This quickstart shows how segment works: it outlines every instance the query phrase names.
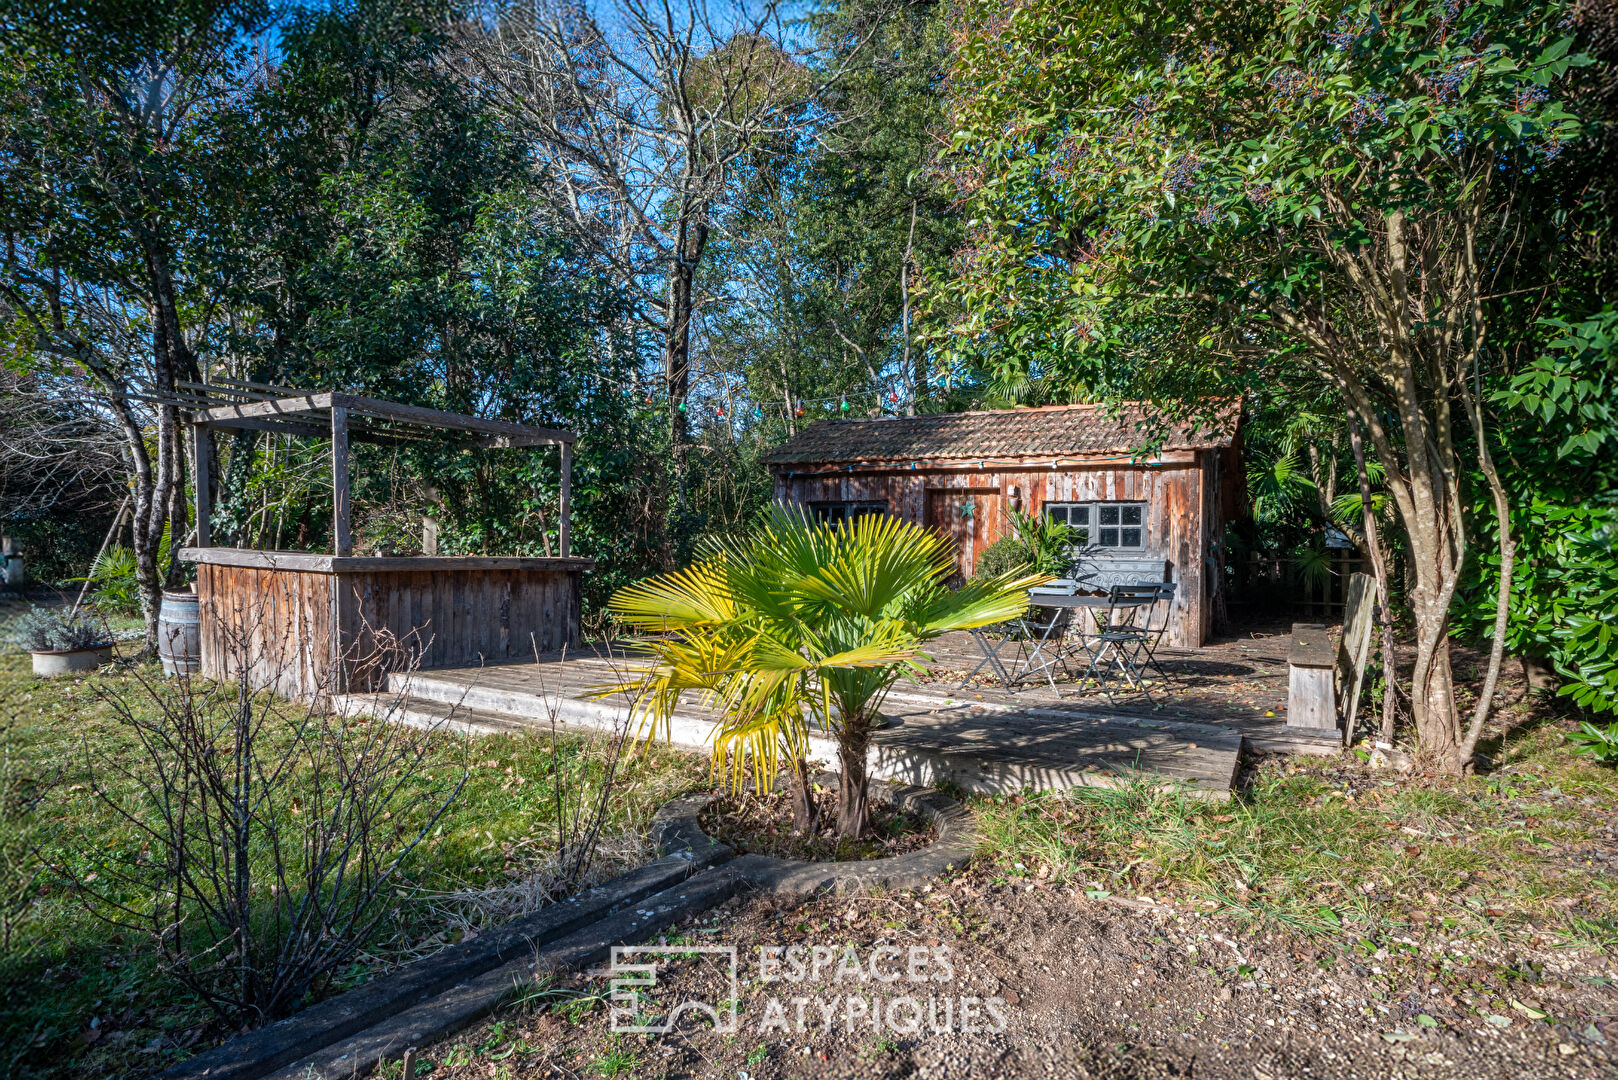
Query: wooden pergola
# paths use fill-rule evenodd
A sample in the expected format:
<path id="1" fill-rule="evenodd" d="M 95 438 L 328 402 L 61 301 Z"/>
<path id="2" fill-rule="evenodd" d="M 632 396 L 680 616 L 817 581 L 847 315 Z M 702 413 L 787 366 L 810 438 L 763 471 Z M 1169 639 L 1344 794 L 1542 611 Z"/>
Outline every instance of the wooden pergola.
<path id="1" fill-rule="evenodd" d="M 560 448 L 559 557 L 570 557 L 570 492 L 574 434 L 569 431 L 481 418 L 334 391 L 308 391 L 273 385 L 218 379 L 209 383 L 181 383 L 182 405 L 192 411 L 192 448 L 196 471 L 196 547 L 211 546 L 209 479 L 211 471 L 209 428 L 259 430 L 330 439 L 333 500 L 333 556 L 351 556 L 350 440 L 390 445 L 424 441 L 423 430 L 458 433 L 466 445 L 488 448 L 515 448 L 555 445 Z"/>

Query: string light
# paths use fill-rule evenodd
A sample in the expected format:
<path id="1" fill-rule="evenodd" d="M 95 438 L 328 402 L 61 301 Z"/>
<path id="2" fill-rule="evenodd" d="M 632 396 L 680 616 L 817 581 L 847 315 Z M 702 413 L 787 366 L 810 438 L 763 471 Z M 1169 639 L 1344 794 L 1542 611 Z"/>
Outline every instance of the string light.
<path id="1" fill-rule="evenodd" d="M 870 394 L 877 414 L 886 414 L 892 409 L 891 415 L 897 416 L 900 396 L 895 388 L 876 387 L 864 390 L 816 398 L 799 398 L 791 405 L 780 403 L 769 408 L 781 410 L 776 416 L 805 418 L 811 406 L 821 405 L 828 406 L 835 401 L 837 405 L 833 415 L 847 418 L 855 409 L 850 402 L 851 396 L 856 402 L 866 394 Z M 733 419 L 746 414 L 747 410 L 731 408 L 716 403 L 710 406 L 716 419 Z M 676 406 L 679 413 L 703 412 L 706 408 L 699 403 L 695 408 L 686 401 L 680 401 Z M 767 403 L 755 403 L 751 413 L 754 420 L 765 420 Z M 657 405 L 659 399 L 655 392 L 646 392 L 647 406 Z"/>

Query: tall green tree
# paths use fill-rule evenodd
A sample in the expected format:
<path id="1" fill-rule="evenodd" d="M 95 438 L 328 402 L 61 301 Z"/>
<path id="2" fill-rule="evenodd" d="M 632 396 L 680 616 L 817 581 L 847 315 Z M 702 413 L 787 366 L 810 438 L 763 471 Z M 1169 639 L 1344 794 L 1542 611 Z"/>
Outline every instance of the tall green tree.
<path id="1" fill-rule="evenodd" d="M 122 441 L 132 490 L 133 540 L 148 647 L 154 647 L 161 591 L 176 567 L 158 565 L 164 531 L 183 534 L 186 524 L 185 455 L 179 412 L 173 401 L 179 381 L 199 379 L 198 343 L 215 313 L 213 287 L 239 269 L 219 237 L 233 205 L 254 198 L 249 189 L 258 146 L 242 104 L 257 71 L 250 39 L 268 24 L 267 6 L 257 0 L 183 0 L 162 4 L 42 2 L 7 6 L 0 22 L 0 198 L 0 314 L 32 342 L 21 363 L 78 371 Z"/>
<path id="2" fill-rule="evenodd" d="M 813 139 L 800 139 L 748 159 L 736 174 L 725 232 L 714 256 L 715 277 L 738 283 L 740 301 L 712 317 L 706 341 L 714 367 L 743 382 L 750 399 L 768 405 L 768 415 L 787 431 L 798 426 L 797 408 L 808 399 L 804 422 L 824 414 L 827 397 L 835 414 L 847 394 L 852 413 L 911 412 L 929 395 L 927 357 L 916 340 L 914 314 L 925 282 L 945 269 L 960 232 L 951 192 L 939 183 L 936 171 L 948 54 L 944 6 L 930 0 L 892 4 L 839 0 L 823 5 L 809 20 L 820 46 L 813 72 L 822 82 L 820 124 Z"/>
<path id="3" fill-rule="evenodd" d="M 1520 258 L 1516 217 L 1539 170 L 1578 136 L 1579 127 L 1558 96 L 1570 70 L 1585 61 L 1564 26 L 1565 5 L 1491 0 L 1332 5 L 1179 3 L 1145 6 L 1074 1 L 1017 8 L 974 6 L 960 33 L 953 87 L 957 181 L 971 208 L 974 232 L 936 311 L 953 354 L 1009 380 L 1033 364 L 1080 387 L 1112 393 L 1150 391 L 1188 404 L 1241 385 L 1230 376 L 1300 362 L 1331 386 L 1364 433 L 1401 522 L 1414 583 L 1407 595 L 1417 648 L 1410 690 L 1418 738 L 1426 758 L 1448 771 L 1466 767 L 1487 715 L 1504 639 L 1498 631 L 1483 699 L 1469 721 L 1457 711 L 1447 637 L 1470 541 L 1461 483 L 1471 449 L 1499 521 L 1509 518 L 1509 496 L 1498 478 L 1477 386 L 1487 365 L 1499 270 Z M 1506 527 L 1496 623 L 1507 617 L 1511 550 Z"/>

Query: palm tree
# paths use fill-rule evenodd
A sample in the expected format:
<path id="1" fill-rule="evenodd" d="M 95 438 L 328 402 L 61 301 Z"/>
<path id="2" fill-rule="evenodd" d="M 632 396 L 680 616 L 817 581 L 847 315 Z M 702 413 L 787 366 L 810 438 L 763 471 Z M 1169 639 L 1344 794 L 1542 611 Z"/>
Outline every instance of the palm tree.
<path id="1" fill-rule="evenodd" d="M 632 627 L 662 635 L 637 647 L 652 661 L 640 676 L 598 691 L 602 695 L 629 693 L 646 737 L 665 732 L 681 693 L 695 691 L 723 717 L 715 738 L 715 767 L 729 763 L 732 788 L 740 789 L 750 761 L 756 787 L 767 791 L 785 763 L 790 767 L 797 827 L 813 828 L 805 761 L 811 723 L 838 741 L 841 772 L 837 828 L 840 837 L 858 837 L 868 828 L 866 764 L 870 738 L 888 690 L 907 672 L 921 671 L 919 648 L 945 633 L 1012 619 L 1027 606 L 1027 589 L 1049 579 L 1014 571 L 947 589 L 944 583 L 955 571 L 953 544 L 940 534 L 893 517 L 871 515 L 838 525 L 816 522 L 798 509 L 778 503 L 745 541 L 711 543 L 695 565 L 621 589 L 609 607 Z"/>

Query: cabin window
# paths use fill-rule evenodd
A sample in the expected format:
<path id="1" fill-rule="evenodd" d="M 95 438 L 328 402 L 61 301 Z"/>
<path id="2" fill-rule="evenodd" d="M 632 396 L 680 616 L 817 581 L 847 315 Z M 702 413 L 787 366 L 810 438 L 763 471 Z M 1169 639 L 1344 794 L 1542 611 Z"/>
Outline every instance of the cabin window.
<path id="1" fill-rule="evenodd" d="M 1142 550 L 1144 546 L 1144 518 L 1145 504 L 1138 502 L 1096 502 L 1092 503 L 1046 503 L 1043 510 L 1047 518 L 1059 521 L 1081 531 L 1085 537 L 1084 544 L 1093 548 L 1124 550 Z"/>
<path id="2" fill-rule="evenodd" d="M 869 515 L 885 515 L 889 513 L 889 507 L 885 501 L 875 500 L 824 502 L 812 502 L 808 504 L 811 511 L 816 520 L 833 524 L 854 520 Z"/>

